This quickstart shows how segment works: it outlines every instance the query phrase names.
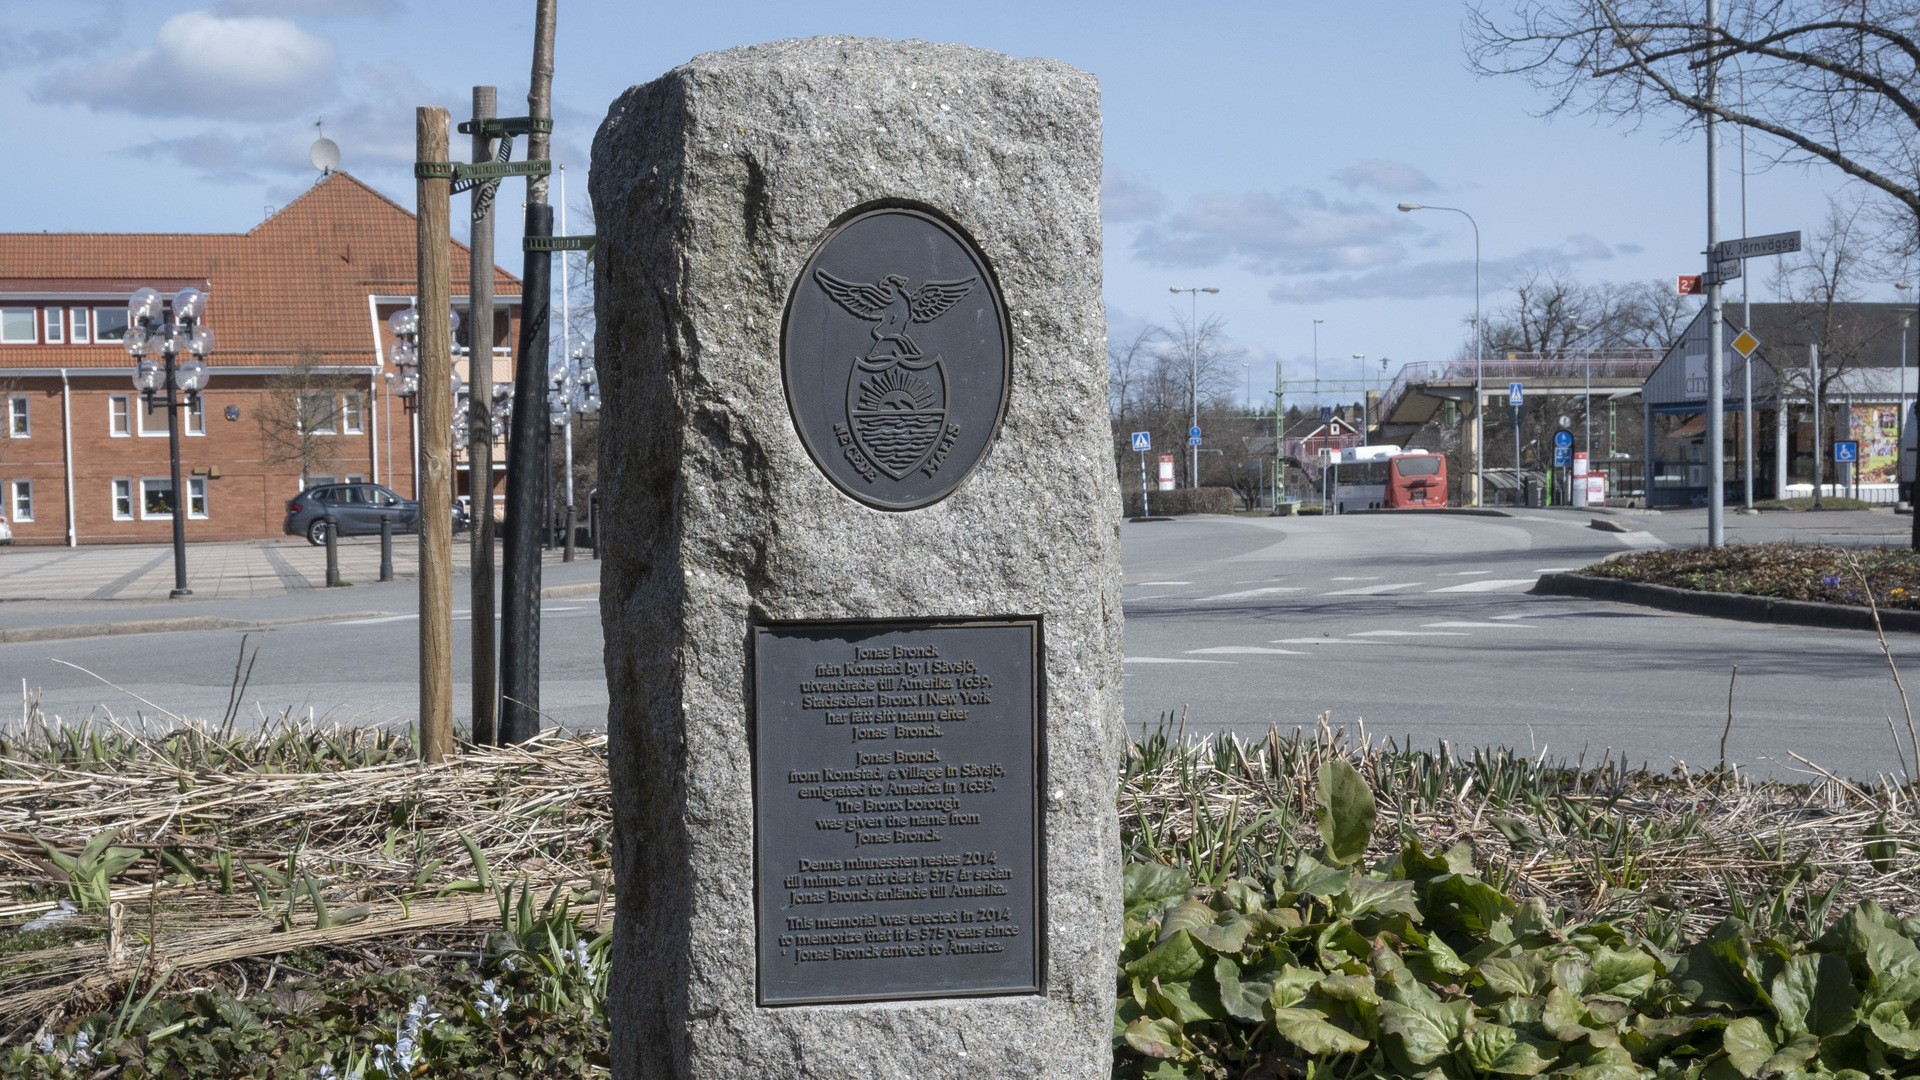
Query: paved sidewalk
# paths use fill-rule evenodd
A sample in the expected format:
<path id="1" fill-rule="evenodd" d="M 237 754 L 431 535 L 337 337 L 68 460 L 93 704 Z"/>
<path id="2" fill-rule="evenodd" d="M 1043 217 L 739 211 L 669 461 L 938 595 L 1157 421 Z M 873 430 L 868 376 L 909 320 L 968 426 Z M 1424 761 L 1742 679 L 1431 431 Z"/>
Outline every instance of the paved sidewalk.
<path id="1" fill-rule="evenodd" d="M 99 545 L 78 547 L 0 547 L 0 601 L 166 601 L 175 581 L 171 545 Z M 234 542 L 188 544 L 187 550 L 188 584 L 197 600 L 280 597 L 295 591 L 320 588 L 325 584 L 325 549 L 296 538 Z M 358 584 L 378 582 L 379 539 L 355 537 L 338 542 L 342 580 Z M 396 580 L 413 581 L 418 573 L 418 541 L 411 535 L 394 538 L 393 557 Z M 453 570 L 457 576 L 467 574 L 470 547 L 464 535 L 453 538 Z M 579 550 L 576 564 L 593 562 L 590 550 Z M 560 563 L 560 551 L 545 554 L 547 565 Z"/>

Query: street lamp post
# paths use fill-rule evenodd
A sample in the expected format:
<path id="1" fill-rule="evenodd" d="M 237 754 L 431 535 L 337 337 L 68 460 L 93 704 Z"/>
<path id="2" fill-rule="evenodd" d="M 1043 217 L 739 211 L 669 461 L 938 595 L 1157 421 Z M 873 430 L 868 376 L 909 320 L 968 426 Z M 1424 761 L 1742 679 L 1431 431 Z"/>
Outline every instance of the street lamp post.
<path id="1" fill-rule="evenodd" d="M 1319 389 L 1317 339 L 1318 328 L 1325 320 L 1316 318 L 1312 320 L 1313 348 L 1313 383 L 1314 387 L 1312 401 L 1313 408 L 1317 411 L 1319 404 Z"/>
<path id="2" fill-rule="evenodd" d="M 211 376 L 203 361 L 214 349 L 214 333 L 203 324 L 206 294 L 195 288 L 181 289 L 173 299 L 170 313 L 164 307 L 158 291 L 144 287 L 133 294 L 128 303 L 128 325 L 122 344 L 136 362 L 133 382 L 141 392 L 149 416 L 155 407 L 155 394 L 165 389 L 172 491 L 171 513 L 176 585 L 169 594 L 173 599 L 193 595 L 187 586 L 184 523 L 192 501 L 183 484 L 180 455 L 180 409 L 196 409 Z M 176 357 L 184 347 L 191 357 L 176 365 Z M 156 364 L 150 354 L 157 351 L 162 360 Z"/>
<path id="3" fill-rule="evenodd" d="M 1400 203 L 1397 208 L 1402 212 L 1421 210 L 1440 210 L 1461 213 L 1472 224 L 1475 241 L 1475 307 L 1474 322 L 1475 402 L 1475 506 L 1481 505 L 1484 491 L 1484 425 L 1483 410 L 1485 401 L 1483 377 L 1480 300 L 1481 288 L 1481 242 L 1476 220 L 1467 211 L 1457 208 L 1408 203 Z"/>
<path id="4" fill-rule="evenodd" d="M 1896 423 L 1896 437 L 1899 457 L 1896 474 L 1896 497 L 1898 496 L 1899 478 L 1907 472 L 1907 420 L 1913 405 L 1906 388 L 1907 354 L 1908 333 L 1912 316 L 1902 315 L 1901 357 L 1899 369 L 1901 373 L 1901 405 Z M 1907 295 L 1915 286 L 1909 282 L 1897 282 L 1894 287 L 1900 292 L 1904 304 Z M 1913 497 L 1910 485 L 1907 502 L 1912 503 Z"/>
<path id="5" fill-rule="evenodd" d="M 1190 297 L 1189 347 L 1190 359 L 1190 430 L 1189 445 L 1190 467 L 1190 486 L 1197 489 L 1197 463 L 1199 448 L 1192 442 L 1191 429 L 1198 428 L 1197 411 L 1197 354 L 1199 342 L 1197 320 L 1197 295 L 1202 292 L 1216 294 L 1220 291 L 1218 287 L 1169 287 L 1172 294 L 1188 293 Z"/>
<path id="6" fill-rule="evenodd" d="M 1352 358 L 1360 362 L 1357 366 L 1361 373 L 1361 396 L 1362 414 L 1361 445 L 1369 445 L 1368 433 L 1371 427 L 1370 406 L 1364 387 L 1364 365 L 1365 353 L 1352 353 Z"/>

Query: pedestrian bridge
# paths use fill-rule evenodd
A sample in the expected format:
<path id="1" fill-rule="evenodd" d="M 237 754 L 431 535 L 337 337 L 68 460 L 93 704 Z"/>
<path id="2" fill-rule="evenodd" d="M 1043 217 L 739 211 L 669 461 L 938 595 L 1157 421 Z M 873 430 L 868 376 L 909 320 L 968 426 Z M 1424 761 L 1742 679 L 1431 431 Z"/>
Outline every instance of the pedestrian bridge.
<path id="1" fill-rule="evenodd" d="M 1506 353 L 1499 359 L 1483 359 L 1478 366 L 1484 395 L 1505 399 L 1509 383 L 1520 382 L 1528 394 L 1565 395 L 1605 395 L 1639 390 L 1660 362 L 1664 350 L 1631 348 L 1582 351 L 1558 350 L 1546 353 Z M 1412 434 L 1430 422 L 1446 401 L 1472 405 L 1476 378 L 1476 363 L 1470 359 L 1446 361 L 1418 361 L 1404 364 L 1383 398 L 1373 426 L 1379 440 L 1393 440 Z"/>

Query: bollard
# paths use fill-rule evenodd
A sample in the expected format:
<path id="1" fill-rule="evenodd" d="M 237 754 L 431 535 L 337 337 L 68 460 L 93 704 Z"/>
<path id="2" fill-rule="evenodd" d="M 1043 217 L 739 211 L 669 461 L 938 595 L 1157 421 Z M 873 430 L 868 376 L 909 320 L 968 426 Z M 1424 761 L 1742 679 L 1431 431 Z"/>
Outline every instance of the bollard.
<path id="1" fill-rule="evenodd" d="M 563 554 L 563 562 L 571 562 L 575 560 L 576 546 L 576 513 L 574 505 L 570 503 L 566 506 L 565 519 L 565 528 Z"/>
<path id="2" fill-rule="evenodd" d="M 336 515 L 329 514 L 324 517 L 326 528 L 326 586 L 331 587 L 341 584 L 338 560 L 338 524 Z"/>
<path id="3" fill-rule="evenodd" d="M 381 523 L 381 553 L 379 575 L 378 581 L 389 582 L 393 580 L 392 545 L 392 522 L 390 517 L 383 515 Z"/>

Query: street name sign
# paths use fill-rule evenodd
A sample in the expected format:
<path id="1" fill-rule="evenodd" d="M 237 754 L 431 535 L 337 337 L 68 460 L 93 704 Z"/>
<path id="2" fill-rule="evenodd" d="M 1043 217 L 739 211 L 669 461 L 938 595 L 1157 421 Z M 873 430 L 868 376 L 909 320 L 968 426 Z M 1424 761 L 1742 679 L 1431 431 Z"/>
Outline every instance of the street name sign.
<path id="1" fill-rule="evenodd" d="M 1720 262 L 1796 252 L 1801 250 L 1802 235 L 1799 230 L 1753 237 L 1722 241 L 1714 247 L 1711 255 L 1713 262 Z"/>

